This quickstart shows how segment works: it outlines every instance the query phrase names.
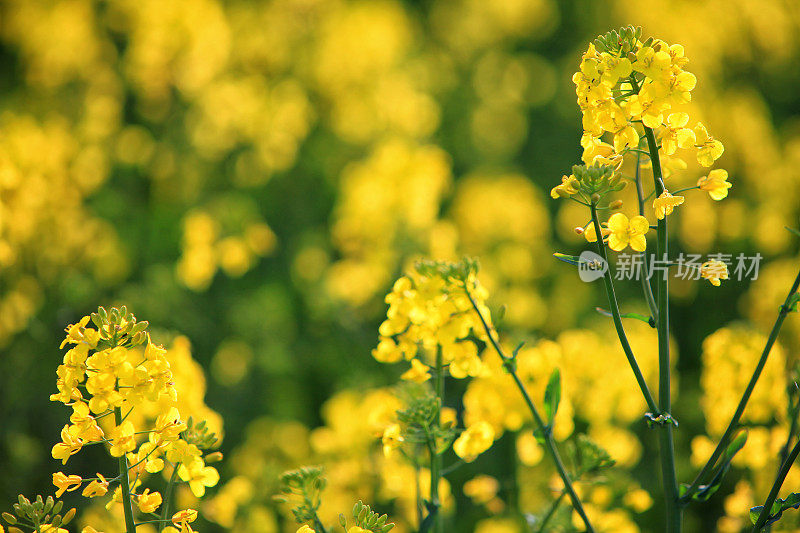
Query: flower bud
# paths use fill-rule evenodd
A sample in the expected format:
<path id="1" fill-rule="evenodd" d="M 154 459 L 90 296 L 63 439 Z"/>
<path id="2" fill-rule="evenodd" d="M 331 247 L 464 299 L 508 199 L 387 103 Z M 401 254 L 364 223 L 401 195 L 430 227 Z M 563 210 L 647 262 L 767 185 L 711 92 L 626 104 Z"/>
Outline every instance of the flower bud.
<path id="1" fill-rule="evenodd" d="M 222 460 L 224 455 L 220 452 L 214 452 L 209 454 L 204 458 L 204 459 L 207 464 L 218 462 Z"/>
<path id="2" fill-rule="evenodd" d="M 575 226 L 574 231 L 577 235 L 581 235 L 585 232 L 585 228 L 581 227 L 576 227 Z"/>
<path id="3" fill-rule="evenodd" d="M 609 209 L 614 210 L 620 209 L 623 205 L 623 201 L 620 199 L 614 201 L 609 204 Z"/>

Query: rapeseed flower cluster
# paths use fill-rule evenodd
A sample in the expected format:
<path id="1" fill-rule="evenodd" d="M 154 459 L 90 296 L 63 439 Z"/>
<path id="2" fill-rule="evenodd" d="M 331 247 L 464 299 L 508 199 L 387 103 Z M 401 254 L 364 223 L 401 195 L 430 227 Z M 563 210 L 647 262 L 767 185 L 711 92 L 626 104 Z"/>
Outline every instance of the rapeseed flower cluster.
<path id="1" fill-rule="evenodd" d="M 651 205 L 657 220 L 664 220 L 685 203 L 685 197 L 669 191 L 664 180 L 675 169 L 686 168 L 686 163 L 676 155 L 679 149 L 693 152 L 700 166 L 711 167 L 725 150 L 721 142 L 709 134 L 704 124 L 699 121 L 689 128 L 690 115 L 681 109 L 691 102 L 691 92 L 697 84 L 696 76 L 685 69 L 688 60 L 681 45 L 670 45 L 659 39 L 641 37 L 641 28 L 627 27 L 600 36 L 591 43 L 581 59 L 579 70 L 573 76 L 584 132 L 581 139 L 584 165 L 573 167 L 573 172 L 551 191 L 552 198 L 567 198 L 592 208 L 596 219 L 595 209 L 619 210 L 624 202 L 606 200 L 606 196 L 622 189 L 628 180 L 635 183 L 640 214 L 630 217 L 622 213 L 613 213 L 605 223 L 594 219 L 575 230 L 591 243 L 601 238 L 613 251 L 623 251 L 629 247 L 635 252 L 644 252 L 647 248 L 646 235 L 651 227 L 643 212 L 648 198 L 655 196 Z M 697 189 L 707 192 L 713 200 L 724 200 L 731 186 L 725 169 L 713 169 L 693 186 L 679 191 Z M 719 261 L 702 265 L 699 275 L 718 287 L 721 280 L 728 279 L 727 267 Z M 645 167 L 652 167 L 654 180 L 653 192 L 646 196 L 640 170 Z M 623 158 L 629 154 L 636 155 L 636 172 L 633 178 L 623 177 Z"/>
<path id="2" fill-rule="evenodd" d="M 189 532 L 198 512 L 188 509 L 169 515 L 162 493 L 140 486 L 149 474 L 156 474 L 170 467 L 172 472 L 167 497 L 171 495 L 172 485 L 185 481 L 195 498 L 203 497 L 207 487 L 214 487 L 220 478 L 217 470 L 206 463 L 219 459 L 219 454 L 206 452 L 217 440 L 203 422 L 196 424 L 183 418 L 178 408 L 178 393 L 166 349 L 152 342 L 145 322 L 140 322 L 124 307 L 107 311 L 103 308 L 70 326 L 61 347 L 69 347 L 57 372 L 57 391 L 50 399 L 71 407 L 72 412 L 61 432 L 61 441 L 53 446 L 51 455 L 65 465 L 71 457 L 90 445 L 107 445 L 109 455 L 119 460 L 118 475 L 98 474 L 89 478 L 57 472 L 52 475 L 57 497 L 80 489 L 85 498 L 100 498 L 114 491 L 106 506 L 109 510 L 119 504 L 130 506 L 134 502 L 141 515 L 154 515 L 163 508 L 162 519 L 173 523 L 163 531 Z M 126 522 L 133 509 L 125 509 Z"/>
<path id="3" fill-rule="evenodd" d="M 386 363 L 394 363 L 403 360 L 411 361 L 412 367 L 405 379 L 422 381 L 437 352 L 441 351 L 443 363 L 447 365 L 449 375 L 456 378 L 479 375 L 483 368 L 476 344 L 469 337 L 488 340 L 481 321 L 464 291 L 454 288 L 452 281 L 432 272 L 418 271 L 396 280 L 391 293 L 385 298 L 388 305 L 387 318 L 379 328 L 379 345 L 372 351 L 374 359 Z M 466 283 L 475 284 L 475 297 L 482 314 L 489 315 L 484 301 L 488 294 L 478 283 L 473 273 Z"/>

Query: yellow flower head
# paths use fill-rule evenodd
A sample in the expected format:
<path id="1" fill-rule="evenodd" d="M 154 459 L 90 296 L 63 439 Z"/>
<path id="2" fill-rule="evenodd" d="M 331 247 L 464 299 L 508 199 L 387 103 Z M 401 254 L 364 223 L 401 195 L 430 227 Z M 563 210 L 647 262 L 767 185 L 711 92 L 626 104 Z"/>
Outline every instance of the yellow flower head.
<path id="1" fill-rule="evenodd" d="M 622 251 L 629 245 L 634 251 L 643 252 L 646 248 L 646 240 L 645 235 L 649 229 L 649 223 L 645 217 L 637 215 L 630 219 L 622 213 L 616 213 L 609 218 L 608 225 L 610 232 L 608 243 L 610 248 L 615 251 Z"/>
<path id="2" fill-rule="evenodd" d="M 99 497 L 103 496 L 107 493 L 109 484 L 107 480 L 99 473 L 97 473 L 97 480 L 94 480 L 86 486 L 82 492 L 83 496 L 88 498 Z"/>
<path id="3" fill-rule="evenodd" d="M 178 469 L 178 474 L 180 478 L 188 483 L 193 494 L 200 499 L 205 493 L 206 487 L 213 487 L 218 483 L 219 479 L 218 471 L 214 468 L 206 465 L 201 457 L 194 457 L 189 464 L 181 464 Z"/>
<path id="4" fill-rule="evenodd" d="M 494 441 L 495 433 L 494 428 L 487 421 L 479 421 L 466 429 L 453 444 L 453 449 L 456 454 L 466 462 L 472 462 L 482 453 L 490 448 Z"/>
<path id="5" fill-rule="evenodd" d="M 162 498 L 159 492 L 150 493 L 149 489 L 145 489 L 142 494 L 138 496 L 137 503 L 139 510 L 143 513 L 153 513 L 162 504 Z"/>
<path id="6" fill-rule="evenodd" d="M 475 504 L 482 505 L 492 500 L 498 493 L 500 486 L 499 482 L 496 478 L 486 475 L 479 475 L 465 483 L 463 487 L 464 495 L 468 496 Z"/>
<path id="7" fill-rule="evenodd" d="M 78 489 L 82 482 L 82 478 L 77 475 L 72 475 L 68 476 L 61 472 L 57 472 L 52 475 L 53 484 L 57 487 L 56 497 L 60 497 L 67 491 L 73 491 Z"/>
<path id="8" fill-rule="evenodd" d="M 395 449 L 399 448 L 404 440 L 401 434 L 401 429 L 399 425 L 395 423 L 387 427 L 384 431 L 382 438 L 383 452 L 386 457 L 389 457 Z"/>
<path id="9" fill-rule="evenodd" d="M 595 230 L 594 223 L 590 222 L 586 228 L 583 233 L 584 236 L 587 241 L 592 243 L 597 241 L 597 233 Z M 601 223 L 601 233 L 604 239 L 612 232 Z"/>
<path id="10" fill-rule="evenodd" d="M 660 196 L 654 200 L 653 205 L 656 215 L 659 220 L 672 213 L 674 208 L 675 207 L 684 203 L 684 196 L 673 196 L 668 191 L 664 190 Z"/>
<path id="11" fill-rule="evenodd" d="M 722 169 L 714 169 L 706 176 L 701 177 L 697 182 L 697 186 L 702 190 L 707 192 L 712 199 L 718 201 L 724 199 L 728 194 L 728 189 L 731 188 L 732 184 L 728 182 L 728 174 L 726 170 Z"/>
<path id="12" fill-rule="evenodd" d="M 692 129 L 685 127 L 689 120 L 689 114 L 682 112 L 669 114 L 661 138 L 662 149 L 665 154 L 670 155 L 674 154 L 678 147 L 685 149 L 691 148 L 695 145 L 696 139 L 695 133 Z"/>
<path id="13" fill-rule="evenodd" d="M 721 156 L 724 151 L 724 147 L 722 143 L 710 135 L 705 127 L 702 123 L 698 122 L 694 129 L 696 139 L 697 157 L 698 162 L 705 167 L 709 167 Z"/>
<path id="14" fill-rule="evenodd" d="M 134 450 L 136 446 L 135 433 L 135 429 L 133 425 L 130 421 L 125 421 L 120 426 L 116 426 L 111 432 L 110 436 L 111 440 L 110 454 L 115 457 L 120 457 L 126 453 Z"/>
<path id="15" fill-rule="evenodd" d="M 186 509 L 176 512 L 171 518 L 171 520 L 174 525 L 179 525 L 181 533 L 191 532 L 193 531 L 189 523 L 194 522 L 198 515 L 197 511 L 193 509 Z"/>
<path id="16" fill-rule="evenodd" d="M 703 279 L 707 279 L 713 286 L 720 286 L 720 280 L 725 280 L 729 279 L 728 269 L 726 263 L 712 259 L 702 264 L 700 268 L 700 274 Z"/>
<path id="17" fill-rule="evenodd" d="M 298 529 L 296 533 L 316 533 L 315 530 L 308 526 L 309 525 L 304 525 Z"/>
<path id="18" fill-rule="evenodd" d="M 562 176 L 562 183 L 552 189 L 550 194 L 552 198 L 556 199 L 561 198 L 566 198 L 578 192 L 577 188 L 579 184 L 577 179 L 574 175 L 566 176 Z"/>
<path id="19" fill-rule="evenodd" d="M 412 381 L 416 383 L 422 383 L 430 379 L 430 367 L 422 363 L 417 358 L 411 360 L 411 368 L 401 375 L 401 379 L 408 381 Z"/>

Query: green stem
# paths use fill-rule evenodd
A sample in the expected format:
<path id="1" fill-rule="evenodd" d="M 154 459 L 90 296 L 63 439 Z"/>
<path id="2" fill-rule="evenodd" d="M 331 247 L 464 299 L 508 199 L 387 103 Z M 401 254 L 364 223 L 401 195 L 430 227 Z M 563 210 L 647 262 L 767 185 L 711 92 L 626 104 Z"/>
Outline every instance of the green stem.
<path id="1" fill-rule="evenodd" d="M 597 242 L 598 252 L 605 264 L 609 266 L 605 271 L 603 277 L 610 308 L 616 330 L 618 336 L 624 352 L 648 407 L 652 415 L 656 416 L 660 412 L 652 396 L 627 338 L 622 322 L 616 297 L 610 270 L 610 264 L 608 260 L 605 246 L 600 230 L 599 219 L 597 213 L 596 204 L 590 205 L 593 223 L 598 237 Z"/>
<path id="2" fill-rule="evenodd" d="M 550 508 L 546 515 L 543 517 L 542 522 L 539 527 L 537 531 L 539 533 L 546 533 L 546 527 L 549 522 L 556 512 L 566 493 L 565 491 L 561 491 L 559 497 L 552 503 Z"/>
<path id="3" fill-rule="evenodd" d="M 658 320 L 658 310 L 647 273 L 649 272 L 647 254 L 646 251 L 641 253 L 642 259 L 642 272 L 640 272 L 640 277 L 646 301 L 654 322 Z M 641 155 L 637 151 L 637 157 L 635 175 L 635 181 L 637 193 L 638 207 L 640 216 L 644 216 L 645 208 L 643 186 L 640 173 L 641 169 L 640 163 Z"/>
<path id="4" fill-rule="evenodd" d="M 681 498 L 683 502 L 688 502 L 693 494 L 698 490 L 700 485 L 708 476 L 727 446 L 732 436 L 738 428 L 738 424 L 759 378 L 764 368 L 772 348 L 777 338 L 783 323 L 790 310 L 791 300 L 800 287 L 800 271 L 799 271 L 779 312 L 753 374 L 745 390 L 734 414 L 718 444 L 711 456 L 695 479 Z"/>
<path id="5" fill-rule="evenodd" d="M 785 479 L 797 457 L 800 452 L 800 441 L 798 441 L 792 449 L 786 460 L 783 463 L 776 479 L 768 495 L 761 512 L 757 519 L 752 531 L 756 533 L 763 528 L 770 515 L 771 508 L 776 499 Z"/>
<path id="6" fill-rule="evenodd" d="M 439 485 L 442 474 L 442 457 L 437 448 L 436 437 L 436 432 L 429 438 L 429 448 L 431 456 L 431 485 L 430 490 L 431 500 L 437 509 L 437 513 L 434 519 L 434 532 L 441 533 L 444 531 L 441 509 L 441 503 L 439 500 Z M 441 348 L 437 348 L 434 381 L 435 394 L 438 402 L 438 406 L 434 418 L 434 427 L 437 432 L 441 424 L 441 409 L 443 404 L 444 394 L 444 379 L 443 358 Z"/>
<path id="7" fill-rule="evenodd" d="M 588 533 L 596 533 L 575 490 L 558 451 L 552 433 L 552 427 L 546 424 L 542 418 L 515 369 L 512 357 L 507 356 L 501 347 L 493 329 L 489 325 L 477 305 L 466 283 L 464 288 L 473 308 L 480 320 L 483 328 L 492 346 L 502 361 L 504 367 L 512 377 L 534 419 L 536 426 L 543 434 L 545 447 L 552 457 L 557 471 L 571 500 L 573 507 L 583 521 Z"/>
<path id="8" fill-rule="evenodd" d="M 126 454 L 123 454 L 118 460 L 121 484 L 122 502 L 124 511 L 124 515 L 126 527 L 126 533 L 136 533 L 136 526 L 134 522 L 132 502 L 130 491 L 129 474 Z M 114 411 L 115 422 L 118 427 L 122 422 L 122 417 L 121 408 L 117 407 Z"/>
<path id="9" fill-rule="evenodd" d="M 659 365 L 659 401 L 660 415 L 671 415 L 671 371 L 670 364 L 668 275 L 663 271 L 657 280 L 658 318 L 657 322 Z M 667 518 L 666 530 L 671 533 L 681 532 L 682 515 L 675 469 L 673 434 L 673 423 L 660 425 L 660 449 L 662 480 L 664 487 Z M 663 177 L 660 162 L 660 158 L 653 130 L 643 125 L 649 149 L 653 173 L 655 195 L 659 196 L 664 190 Z M 668 249 L 667 217 L 658 220 L 657 231 L 657 256 L 666 260 Z"/>
<path id="10" fill-rule="evenodd" d="M 178 474 L 178 469 L 182 462 L 178 461 L 175 464 L 168 483 L 163 501 L 162 508 L 161 520 L 166 521 L 170 516 L 170 511 L 171 501 Z"/>

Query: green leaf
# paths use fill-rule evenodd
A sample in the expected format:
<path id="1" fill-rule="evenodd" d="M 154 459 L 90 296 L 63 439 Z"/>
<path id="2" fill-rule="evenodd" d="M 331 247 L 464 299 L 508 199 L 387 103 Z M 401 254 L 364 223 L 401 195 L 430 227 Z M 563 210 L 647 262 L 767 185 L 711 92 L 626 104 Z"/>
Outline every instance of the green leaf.
<path id="1" fill-rule="evenodd" d="M 651 317 L 636 313 L 631 312 L 631 313 L 620 314 L 620 318 L 631 318 L 639 320 L 652 325 L 651 322 Z M 605 316 L 609 317 L 613 317 L 612 313 L 600 307 L 596 307 L 595 310 L 599 313 Z"/>
<path id="2" fill-rule="evenodd" d="M 705 502 L 718 491 L 725 476 L 730 469 L 731 463 L 734 457 L 744 446 L 747 440 L 748 434 L 747 429 L 741 429 L 735 436 L 725 449 L 720 465 L 713 478 L 707 484 L 699 486 L 697 491 L 693 494 L 691 500 L 699 502 Z M 688 485 L 684 485 L 681 489 L 684 494 Z"/>
<path id="3" fill-rule="evenodd" d="M 778 521 L 781 517 L 784 511 L 794 508 L 795 509 L 800 508 L 800 493 L 792 493 L 784 499 L 778 498 L 773 504 L 766 522 L 764 525 L 768 525 Z M 749 513 L 752 523 L 755 524 L 764 507 L 762 506 L 757 506 L 752 508 L 751 508 Z"/>
<path id="4" fill-rule="evenodd" d="M 561 253 L 553 253 L 554 257 L 562 261 L 575 266 L 579 266 L 580 262 L 579 256 L 569 255 Z"/>
<path id="5" fill-rule="evenodd" d="M 800 302 L 800 293 L 794 293 L 790 298 L 787 306 L 790 312 L 797 312 L 798 308 L 798 302 Z"/>
<path id="6" fill-rule="evenodd" d="M 551 374 L 544 394 L 544 407 L 548 425 L 552 426 L 555 417 L 559 406 L 561 395 L 561 387 L 560 372 L 558 368 L 555 368 Z"/>
<path id="7" fill-rule="evenodd" d="M 748 433 L 746 429 L 742 429 L 735 436 L 727 447 L 724 453 L 724 461 L 730 462 L 733 458 L 744 446 L 746 442 L 748 437 Z"/>

